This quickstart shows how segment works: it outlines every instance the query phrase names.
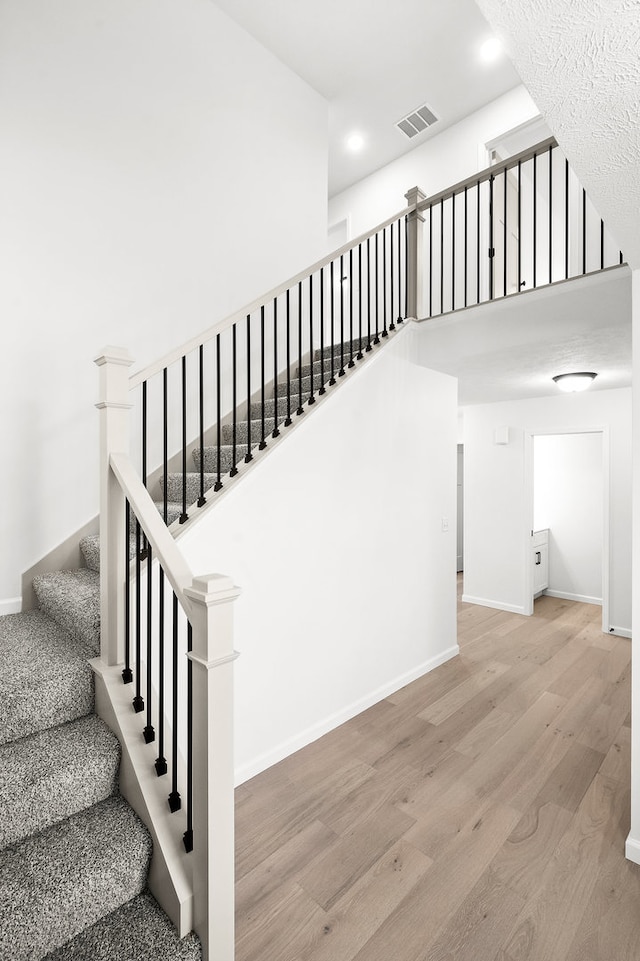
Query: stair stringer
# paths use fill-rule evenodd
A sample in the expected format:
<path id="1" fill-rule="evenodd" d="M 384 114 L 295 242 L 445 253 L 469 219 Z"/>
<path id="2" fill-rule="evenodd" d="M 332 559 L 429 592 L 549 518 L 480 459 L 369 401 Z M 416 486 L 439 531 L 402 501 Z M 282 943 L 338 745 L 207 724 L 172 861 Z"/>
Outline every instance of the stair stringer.
<path id="1" fill-rule="evenodd" d="M 180 937 L 184 937 L 193 927 L 193 886 L 189 858 L 184 849 L 180 830 L 176 822 L 177 815 L 170 812 L 166 800 L 166 793 L 158 789 L 158 779 L 154 767 L 153 747 L 144 743 L 139 724 L 139 716 L 134 713 L 131 706 L 130 689 L 122 683 L 121 666 L 107 667 L 99 657 L 90 661 L 95 677 L 95 711 L 119 739 L 122 753 L 120 767 L 120 792 L 150 831 L 153 841 L 153 850 L 147 885 L 156 900 L 175 925 Z M 179 757 L 178 783 L 184 784 L 184 765 Z"/>

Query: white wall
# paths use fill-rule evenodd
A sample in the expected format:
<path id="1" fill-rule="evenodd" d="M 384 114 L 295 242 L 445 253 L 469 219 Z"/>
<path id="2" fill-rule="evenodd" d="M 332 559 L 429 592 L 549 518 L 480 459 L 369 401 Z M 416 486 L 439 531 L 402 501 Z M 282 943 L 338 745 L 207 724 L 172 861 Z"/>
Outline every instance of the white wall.
<path id="1" fill-rule="evenodd" d="M 98 512 L 96 374 L 92 359 L 106 342 L 127 347 L 142 366 L 317 259 L 326 248 L 327 103 L 207 0 L 5 0 L 0 7 L 0 205 L 0 257 L 3 267 L 1 310 L 3 335 L 0 376 L 3 409 L 1 447 L 5 460 L 0 489 L 3 508 L 0 572 L 0 610 L 8 610 L 20 593 L 20 574 Z"/>
<path id="2" fill-rule="evenodd" d="M 519 401 L 464 407 L 465 481 L 465 597 L 476 602 L 518 612 L 525 611 L 527 531 L 531 524 L 530 482 L 525 465 L 525 433 L 558 432 L 607 427 L 609 432 L 610 510 L 610 627 L 627 632 L 631 627 L 631 389 L 618 389 L 546 397 Z M 502 446 L 494 444 L 494 429 L 509 426 L 509 444 Z"/>
<path id="3" fill-rule="evenodd" d="M 588 603 L 602 604 L 603 514 L 603 434 L 597 433 L 538 435 L 533 438 L 533 530 L 549 528 L 549 594 Z"/>
<path id="4" fill-rule="evenodd" d="M 412 325 L 405 328 L 296 424 L 284 441 L 275 444 L 264 461 L 179 540 L 181 548 L 195 573 L 218 571 L 232 575 L 244 592 L 235 605 L 237 661 L 236 740 L 237 776 L 240 782 L 282 758 L 457 652 L 456 631 L 456 450 L 457 386 L 454 378 L 425 369 L 415 361 L 421 330 Z M 448 517 L 448 531 L 442 532 L 442 517 Z"/>
<path id="5" fill-rule="evenodd" d="M 405 193 L 415 185 L 420 187 L 430 196 L 463 180 L 487 166 L 484 145 L 509 130 L 538 115 L 538 110 L 525 88 L 520 85 L 412 151 L 332 198 L 329 205 L 329 223 L 333 224 L 348 217 L 352 237 L 357 236 L 381 222 L 406 206 Z"/>

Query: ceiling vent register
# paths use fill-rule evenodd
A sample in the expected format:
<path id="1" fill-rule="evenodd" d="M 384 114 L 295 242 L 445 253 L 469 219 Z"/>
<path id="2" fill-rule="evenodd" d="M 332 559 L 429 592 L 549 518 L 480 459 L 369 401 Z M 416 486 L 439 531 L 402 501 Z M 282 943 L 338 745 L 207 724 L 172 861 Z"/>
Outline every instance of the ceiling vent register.
<path id="1" fill-rule="evenodd" d="M 440 119 L 435 114 L 427 105 L 423 105 L 395 124 L 399 130 L 409 138 L 412 138 L 434 124 Z"/>

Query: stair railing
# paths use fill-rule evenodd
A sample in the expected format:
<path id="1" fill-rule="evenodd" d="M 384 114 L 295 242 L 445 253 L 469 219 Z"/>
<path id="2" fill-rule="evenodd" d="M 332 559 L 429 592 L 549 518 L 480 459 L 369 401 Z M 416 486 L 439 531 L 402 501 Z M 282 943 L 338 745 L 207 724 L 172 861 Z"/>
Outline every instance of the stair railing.
<path id="1" fill-rule="evenodd" d="M 623 257 L 554 139 L 550 138 L 529 149 L 490 166 L 472 177 L 428 198 L 419 190 L 414 196 L 418 236 L 417 302 L 416 313 L 422 318 L 432 317 L 622 264 Z"/>
<path id="2" fill-rule="evenodd" d="M 133 712 L 144 713 L 146 724 L 138 736 L 149 746 L 145 767 L 161 778 L 168 775 L 167 805 L 172 814 L 182 813 L 184 857 L 191 859 L 192 895 L 184 907 L 187 917 L 177 918 L 174 904 L 166 895 L 164 877 L 158 882 L 162 890 L 153 891 L 184 934 L 193 927 L 201 940 L 204 960 L 232 961 L 234 954 L 234 815 L 233 716 L 233 602 L 240 593 L 230 578 L 215 574 L 195 578 L 130 460 L 128 452 L 129 393 L 127 371 L 131 361 L 125 351 L 108 347 L 96 360 L 101 370 L 101 521 L 101 662 L 121 675 L 121 682 L 134 685 Z M 178 858 L 177 845 L 168 844 L 164 860 Z M 104 680 L 109 673 L 100 667 L 95 670 Z M 135 575 L 130 560 L 132 539 Z"/>
<path id="3" fill-rule="evenodd" d="M 416 186 L 406 193 L 407 208 L 132 377 L 128 376 L 131 359 L 122 349 L 107 348 L 96 361 L 101 370 L 101 526 L 102 662 L 132 686 L 131 708 L 145 719 L 138 736 L 158 748 L 153 767 L 158 778 L 169 777 L 168 808 L 183 819 L 185 856 L 193 860 L 193 924 L 203 943 L 205 960 L 233 961 L 233 765 L 232 752 L 233 652 L 231 603 L 239 593 L 230 580 L 215 574 L 194 579 L 175 540 L 185 522 L 216 501 L 234 478 L 350 371 L 376 349 L 406 319 L 422 320 L 624 262 L 552 139 L 429 198 Z M 136 454 L 130 460 L 130 429 Z"/>

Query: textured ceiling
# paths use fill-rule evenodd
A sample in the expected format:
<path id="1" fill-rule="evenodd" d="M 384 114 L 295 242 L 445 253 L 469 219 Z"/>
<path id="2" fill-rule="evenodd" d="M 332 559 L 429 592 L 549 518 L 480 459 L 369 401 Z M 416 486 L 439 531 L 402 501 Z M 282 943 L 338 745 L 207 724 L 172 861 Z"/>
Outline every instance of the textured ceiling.
<path id="1" fill-rule="evenodd" d="M 558 392 L 551 379 L 554 375 L 579 370 L 594 370 L 598 375 L 592 389 L 613 389 L 631 386 L 631 281 L 629 268 L 622 267 L 493 302 L 492 306 L 473 308 L 426 322 L 423 343 L 425 364 L 459 378 L 459 404 L 466 405 L 552 395 Z"/>
<path id="2" fill-rule="evenodd" d="M 640 268 L 640 28 L 640 0 L 475 0 L 495 33 L 502 41 L 524 83 L 631 266 Z"/>

